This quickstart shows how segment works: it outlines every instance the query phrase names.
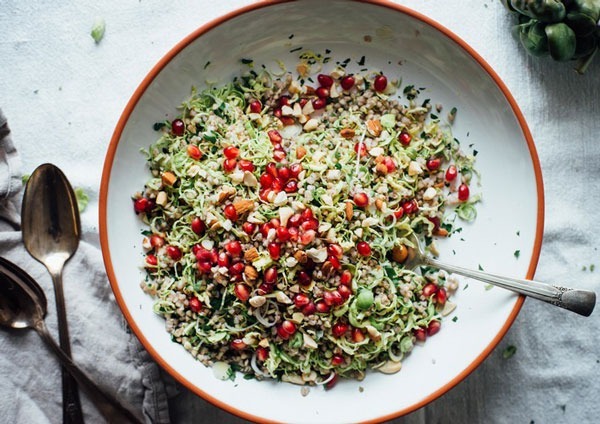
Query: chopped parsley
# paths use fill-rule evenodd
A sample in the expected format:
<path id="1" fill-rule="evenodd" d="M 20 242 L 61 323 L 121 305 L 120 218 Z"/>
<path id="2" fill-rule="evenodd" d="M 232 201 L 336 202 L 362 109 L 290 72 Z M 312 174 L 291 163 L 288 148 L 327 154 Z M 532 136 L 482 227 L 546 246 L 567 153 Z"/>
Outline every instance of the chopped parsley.
<path id="1" fill-rule="evenodd" d="M 514 254 L 513 254 L 516 259 L 518 259 L 520 256 L 520 250 L 515 250 Z"/>
<path id="2" fill-rule="evenodd" d="M 514 345 L 510 345 L 506 347 L 503 352 L 502 355 L 504 359 L 508 359 L 512 357 L 516 353 L 517 349 Z"/>

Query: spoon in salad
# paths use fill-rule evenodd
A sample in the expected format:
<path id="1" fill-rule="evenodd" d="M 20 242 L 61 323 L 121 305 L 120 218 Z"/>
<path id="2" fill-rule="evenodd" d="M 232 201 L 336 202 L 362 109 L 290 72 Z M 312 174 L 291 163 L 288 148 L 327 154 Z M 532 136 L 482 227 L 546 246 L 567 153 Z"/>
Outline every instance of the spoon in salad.
<path id="1" fill-rule="evenodd" d="M 72 360 L 57 344 L 49 333 L 44 321 L 47 310 L 47 302 L 44 292 L 37 282 L 23 270 L 13 263 L 0 257 L 0 325 L 13 329 L 32 329 L 36 331 L 47 345 L 58 358 L 65 369 L 70 373 L 86 392 L 108 422 L 142 424 L 142 420 L 113 396 L 96 385 Z"/>
<path id="2" fill-rule="evenodd" d="M 585 290 L 562 287 L 529 280 L 505 277 L 480 271 L 471 270 L 441 262 L 426 255 L 421 246 L 419 241 L 415 235 L 411 234 L 408 238 L 414 247 L 401 245 L 396 247 L 392 253 L 395 260 L 402 263 L 405 267 L 413 269 L 419 266 L 427 266 L 475 279 L 522 294 L 571 311 L 584 316 L 589 316 L 595 307 L 596 299 L 595 292 Z"/>
<path id="3" fill-rule="evenodd" d="M 67 355 L 71 355 L 69 335 L 62 281 L 62 272 L 65 262 L 77 251 L 80 235 L 80 220 L 76 199 L 72 188 L 62 171 L 52 164 L 43 164 L 36 168 L 28 180 L 23 198 L 22 209 L 22 232 L 24 245 L 31 256 L 46 266 L 51 275 L 55 294 L 60 346 Z M 63 421 L 67 424 L 77 424 L 84 423 L 76 381 L 63 369 L 62 376 L 63 410 Z"/>

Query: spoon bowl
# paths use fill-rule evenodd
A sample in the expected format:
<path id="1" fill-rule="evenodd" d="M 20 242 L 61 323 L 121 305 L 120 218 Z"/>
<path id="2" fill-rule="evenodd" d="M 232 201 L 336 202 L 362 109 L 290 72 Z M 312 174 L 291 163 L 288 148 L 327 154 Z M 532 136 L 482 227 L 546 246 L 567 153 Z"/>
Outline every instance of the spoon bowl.
<path id="1" fill-rule="evenodd" d="M 43 290 L 36 281 L 23 270 L 4 258 L 0 258 L 0 326 L 18 330 L 27 329 L 32 329 L 36 331 L 61 362 L 64 368 L 82 387 L 88 394 L 108 422 L 131 423 L 142 423 L 141 419 L 113 396 L 95 384 L 71 359 L 56 343 L 48 331 L 44 321 L 47 308 L 47 301 Z"/>
<path id="2" fill-rule="evenodd" d="M 468 269 L 444 263 L 430 257 L 424 252 L 416 235 L 412 233 L 407 237 L 410 243 L 400 247 L 397 253 L 399 261 L 407 268 L 414 269 L 419 266 L 428 266 L 458 274 L 510 290 L 519 294 L 535 298 L 558 307 L 563 308 L 584 316 L 589 316 L 595 307 L 596 301 L 596 296 L 595 292 L 552 285 L 535 281 L 506 277 Z"/>

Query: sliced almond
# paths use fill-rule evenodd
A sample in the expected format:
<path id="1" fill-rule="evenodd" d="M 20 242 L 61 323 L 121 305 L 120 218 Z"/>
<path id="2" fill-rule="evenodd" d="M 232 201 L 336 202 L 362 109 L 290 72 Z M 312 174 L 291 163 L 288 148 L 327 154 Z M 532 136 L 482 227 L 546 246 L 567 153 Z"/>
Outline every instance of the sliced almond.
<path id="1" fill-rule="evenodd" d="M 296 156 L 299 161 L 301 159 L 306 155 L 307 151 L 303 146 L 298 146 L 296 149 Z"/>
<path id="2" fill-rule="evenodd" d="M 340 131 L 340 136 L 346 139 L 352 139 L 355 135 L 355 130 L 350 128 L 345 128 Z"/>
<path id="3" fill-rule="evenodd" d="M 226 186 L 222 188 L 221 192 L 219 192 L 217 202 L 219 204 L 223 203 L 223 202 L 232 197 L 236 194 L 236 189 L 232 187 L 228 186 Z"/>
<path id="4" fill-rule="evenodd" d="M 245 199 L 244 199 L 236 201 L 232 203 L 238 215 L 242 215 L 253 210 L 255 206 L 255 205 L 254 201 Z"/>
<path id="5" fill-rule="evenodd" d="M 255 175 L 248 171 L 244 171 L 243 183 L 248 187 L 257 187 L 258 185 L 258 181 Z"/>
<path id="6" fill-rule="evenodd" d="M 437 236 L 443 237 L 447 237 L 449 233 L 445 228 L 441 228 L 441 227 L 434 230 L 433 234 Z"/>
<path id="7" fill-rule="evenodd" d="M 319 120 L 315 118 L 311 118 L 305 123 L 303 127 L 304 131 L 308 131 L 307 132 L 315 130 L 319 125 Z"/>
<path id="8" fill-rule="evenodd" d="M 375 169 L 377 173 L 383 175 L 387 175 L 388 171 L 388 170 L 387 166 L 383 163 L 378 163 Z"/>
<path id="9" fill-rule="evenodd" d="M 353 216 L 353 204 L 350 202 L 346 202 L 345 209 L 346 218 L 347 220 L 351 220 Z"/>
<path id="10" fill-rule="evenodd" d="M 386 374 L 393 374 L 398 372 L 401 368 L 401 362 L 397 362 L 389 360 L 384 363 L 384 365 L 376 369 L 379 371 Z"/>
<path id="11" fill-rule="evenodd" d="M 166 192 L 162 191 L 160 191 L 157 195 L 156 199 L 155 200 L 156 204 L 160 206 L 165 206 L 167 203 L 167 196 Z"/>
<path id="12" fill-rule="evenodd" d="M 174 173 L 173 173 L 169 171 L 166 171 L 161 174 L 161 180 L 163 185 L 169 186 L 173 186 L 177 179 L 177 178 Z"/>
<path id="13" fill-rule="evenodd" d="M 377 198 L 375 201 L 376 208 L 380 211 L 384 210 L 383 209 L 384 203 L 382 199 L 381 198 Z"/>
<path id="14" fill-rule="evenodd" d="M 383 128 L 379 120 L 368 120 L 366 124 L 367 126 L 367 130 L 372 136 L 377 137 L 381 134 Z"/>
<path id="15" fill-rule="evenodd" d="M 244 259 L 247 261 L 252 262 L 259 258 L 259 254 L 256 248 L 253 247 L 249 249 L 244 253 Z"/>
<path id="16" fill-rule="evenodd" d="M 251 265 L 246 265 L 244 269 L 244 274 L 248 281 L 255 281 L 258 277 L 259 275 L 257 270 Z"/>
<path id="17" fill-rule="evenodd" d="M 295 259 L 299 262 L 297 263 L 303 264 L 307 262 L 308 256 L 305 251 L 299 250 L 294 253 L 294 255 Z"/>
<path id="18" fill-rule="evenodd" d="M 303 77 L 307 77 L 310 71 L 310 67 L 306 64 L 305 63 L 301 63 L 297 65 L 296 69 L 299 75 Z"/>

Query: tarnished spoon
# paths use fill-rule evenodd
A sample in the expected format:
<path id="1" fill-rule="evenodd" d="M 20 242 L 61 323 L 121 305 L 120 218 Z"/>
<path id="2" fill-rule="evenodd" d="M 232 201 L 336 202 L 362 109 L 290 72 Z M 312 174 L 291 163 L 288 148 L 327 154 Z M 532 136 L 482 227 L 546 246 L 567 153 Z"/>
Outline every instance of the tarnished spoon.
<path id="1" fill-rule="evenodd" d="M 47 302 L 42 288 L 25 271 L 6 259 L 0 257 L 0 325 L 14 329 L 34 329 L 58 358 L 63 366 L 77 381 L 109 423 L 142 423 L 141 419 L 113 396 L 96 385 L 71 359 L 56 343 L 48 331 L 44 321 L 47 309 Z"/>
<path id="2" fill-rule="evenodd" d="M 22 231 L 25 247 L 33 257 L 46 266 L 52 277 L 56 302 L 60 347 L 70 357 L 71 353 L 62 279 L 62 272 L 65 262 L 77 251 L 80 235 L 80 219 L 75 194 L 64 174 L 53 164 L 44 164 L 35 169 L 26 185 L 22 206 Z M 63 423 L 68 424 L 79 424 L 84 423 L 76 381 L 63 369 L 62 375 L 63 411 Z"/>
<path id="3" fill-rule="evenodd" d="M 425 254 L 416 236 L 411 233 L 409 240 L 413 246 L 398 247 L 398 250 L 394 252 L 405 267 L 413 269 L 419 266 L 428 266 L 458 274 L 504 288 L 520 294 L 538 299 L 558 307 L 569 310 L 584 316 L 589 316 L 595 307 L 596 299 L 596 294 L 591 291 L 562 287 L 529 280 L 506 277 L 468 269 L 441 262 L 431 258 Z"/>

